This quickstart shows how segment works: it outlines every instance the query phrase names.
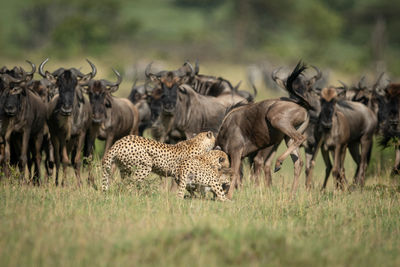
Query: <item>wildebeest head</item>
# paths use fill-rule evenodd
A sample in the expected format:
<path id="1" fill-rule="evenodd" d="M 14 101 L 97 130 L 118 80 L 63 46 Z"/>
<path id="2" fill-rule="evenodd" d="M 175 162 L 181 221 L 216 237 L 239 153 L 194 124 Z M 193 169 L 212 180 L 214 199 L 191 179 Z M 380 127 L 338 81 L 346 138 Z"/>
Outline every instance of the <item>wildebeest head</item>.
<path id="1" fill-rule="evenodd" d="M 33 80 L 27 83 L 27 88 L 38 94 L 44 103 L 48 103 L 55 94 L 56 86 L 46 79 L 44 77 L 43 79 L 37 80 Z"/>
<path id="2" fill-rule="evenodd" d="M 3 106 L 5 114 L 10 117 L 16 116 L 21 109 L 23 98 L 27 95 L 26 88 L 26 76 L 23 76 L 19 79 L 13 77 L 7 74 L 5 74 L 0 76 L 4 87 L 3 89 L 2 98 Z"/>
<path id="3" fill-rule="evenodd" d="M 337 93 L 334 87 L 328 87 L 330 88 L 326 88 L 322 89 L 320 99 L 321 103 L 320 122 L 321 126 L 325 129 L 331 129 L 332 125 L 332 119 L 335 111 L 335 107 L 337 100 Z"/>
<path id="4" fill-rule="evenodd" d="M 30 64 L 31 68 L 31 70 L 30 72 L 26 72 L 22 67 L 15 67 L 11 69 L 9 69 L 6 67 L 5 66 L 0 69 L 0 74 L 6 74 L 14 78 L 20 79 L 22 78 L 26 81 L 31 81 L 36 70 L 36 68 L 35 64 L 34 64 L 28 60 L 25 61 L 29 64 Z"/>
<path id="5" fill-rule="evenodd" d="M 61 114 L 68 117 L 72 113 L 75 96 L 77 93 L 78 103 L 76 104 L 80 105 L 79 102 L 84 103 L 84 99 L 81 90 L 78 85 L 87 84 L 88 81 L 95 77 L 97 70 L 94 64 L 87 60 L 92 69 L 91 73 L 84 74 L 75 68 L 66 69 L 62 68 L 58 69 L 52 73 L 43 70 L 44 65 L 48 62 L 48 58 L 39 65 L 39 71 L 40 75 L 48 80 L 52 83 L 55 84 L 58 89 L 59 93 L 59 97 L 57 105 L 57 110 L 60 110 Z"/>
<path id="6" fill-rule="evenodd" d="M 117 82 L 114 83 L 103 79 L 101 80 L 91 80 L 85 85 L 83 85 L 84 91 L 88 94 L 92 109 L 92 122 L 97 123 L 102 123 L 106 117 L 106 108 L 112 108 L 112 103 L 111 94 L 117 91 L 121 82 L 122 82 L 122 78 L 120 74 L 114 68 L 113 70 L 117 77 Z"/>
<path id="7" fill-rule="evenodd" d="M 312 90 L 315 83 L 322 78 L 322 73 L 317 67 L 313 66 L 311 66 L 315 69 L 316 73 L 317 74 L 308 79 L 303 75 L 302 74 L 297 76 L 292 82 L 292 88 L 297 92 L 302 95 L 304 95 L 308 92 Z M 274 70 L 271 75 L 273 80 L 282 88 L 285 89 L 287 88 L 287 79 L 288 77 L 284 79 L 279 78 L 277 75 L 281 68 L 277 68 L 279 69 Z"/>
<path id="8" fill-rule="evenodd" d="M 185 62 L 183 66 L 177 70 L 173 71 L 162 71 L 155 74 L 151 73 L 151 62 L 147 67 L 145 73 L 147 78 L 151 80 L 155 85 L 161 89 L 161 98 L 162 108 L 165 113 L 173 113 L 175 109 L 176 104 L 178 95 L 178 89 L 180 85 L 188 83 L 193 79 L 195 75 L 195 71 L 192 66 L 189 62 Z"/>

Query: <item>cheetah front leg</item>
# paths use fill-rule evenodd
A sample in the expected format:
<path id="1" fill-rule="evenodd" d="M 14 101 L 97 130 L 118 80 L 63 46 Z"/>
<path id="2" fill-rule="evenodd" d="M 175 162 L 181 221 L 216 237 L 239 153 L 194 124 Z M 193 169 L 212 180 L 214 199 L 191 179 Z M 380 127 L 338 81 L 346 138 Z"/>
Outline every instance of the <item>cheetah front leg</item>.
<path id="1" fill-rule="evenodd" d="M 220 184 L 216 182 L 215 182 L 210 185 L 211 189 L 216 195 L 218 200 L 222 201 L 226 201 L 227 199 L 225 195 L 224 191 L 221 184 Z"/>
<path id="2" fill-rule="evenodd" d="M 178 180 L 178 188 L 177 197 L 180 199 L 184 199 L 184 196 L 186 188 L 186 176 L 184 175 L 179 175 Z"/>

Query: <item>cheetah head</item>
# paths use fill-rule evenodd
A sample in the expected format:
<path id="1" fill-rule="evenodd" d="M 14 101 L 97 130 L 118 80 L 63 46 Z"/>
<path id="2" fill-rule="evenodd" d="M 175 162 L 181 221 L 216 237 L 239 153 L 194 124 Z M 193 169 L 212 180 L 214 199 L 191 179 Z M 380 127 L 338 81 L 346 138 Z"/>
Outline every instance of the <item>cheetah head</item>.
<path id="1" fill-rule="evenodd" d="M 210 131 L 206 132 L 203 132 L 198 134 L 190 140 L 193 142 L 194 146 L 195 145 L 201 150 L 205 152 L 207 152 L 213 149 L 215 145 L 215 138 L 214 134 Z"/>

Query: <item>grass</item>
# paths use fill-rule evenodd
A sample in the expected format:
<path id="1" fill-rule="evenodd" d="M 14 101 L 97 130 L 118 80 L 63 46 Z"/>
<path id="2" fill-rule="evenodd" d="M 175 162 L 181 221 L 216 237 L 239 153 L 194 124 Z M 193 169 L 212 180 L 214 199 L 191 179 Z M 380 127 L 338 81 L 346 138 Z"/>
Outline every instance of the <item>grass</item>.
<path id="1" fill-rule="evenodd" d="M 127 192 L 117 174 L 109 193 L 104 194 L 85 186 L 77 191 L 71 171 L 65 188 L 56 188 L 51 183 L 38 188 L 20 184 L 14 180 L 1 179 L 0 188 L 0 266 L 120 266 L 124 265 L 181 266 L 193 265 L 198 266 L 244 265 L 261 266 L 364 266 L 400 266 L 400 208 L 398 183 L 387 175 L 369 177 L 365 189 L 352 192 L 337 192 L 331 187 L 325 192 L 318 191 L 323 170 L 320 164 L 316 170 L 316 187 L 308 193 L 301 185 L 295 200 L 288 200 L 293 171 L 288 166 L 273 177 L 273 186 L 269 189 L 255 186 L 249 179 L 245 179 L 244 187 L 234 195 L 233 203 L 223 203 L 210 200 L 193 199 L 177 200 L 174 192 L 169 192 L 157 177 L 153 176 L 136 191 L 132 193 Z M 100 182 L 100 170 L 97 164 L 96 183 Z M 246 168 L 245 177 L 250 175 Z M 349 172 L 355 170 L 350 166 Z"/>

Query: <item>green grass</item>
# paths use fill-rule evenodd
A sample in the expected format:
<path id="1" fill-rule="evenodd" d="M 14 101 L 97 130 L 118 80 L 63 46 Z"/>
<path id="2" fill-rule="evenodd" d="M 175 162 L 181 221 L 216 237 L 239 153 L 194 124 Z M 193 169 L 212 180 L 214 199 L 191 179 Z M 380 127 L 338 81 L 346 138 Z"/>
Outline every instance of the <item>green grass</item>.
<path id="1" fill-rule="evenodd" d="M 52 183 L 37 188 L 4 179 L 0 182 L 0 266 L 121 266 L 125 265 L 182 266 L 194 265 L 199 266 L 243 265 L 262 266 L 400 266 L 400 195 L 397 181 L 387 175 L 369 177 L 364 191 L 342 192 L 333 190 L 331 180 L 327 192 L 319 192 L 323 167 L 320 163 L 316 170 L 315 188 L 308 193 L 303 187 L 304 176 L 295 200 L 289 200 L 292 171 L 289 165 L 273 176 L 273 187 L 269 189 L 255 186 L 249 179 L 245 179 L 244 188 L 236 193 L 232 203 L 223 203 L 205 199 L 193 199 L 177 200 L 174 192 L 169 192 L 156 176 L 152 176 L 140 189 L 129 194 L 116 174 L 110 190 L 107 195 L 86 186 L 77 191 L 71 169 L 65 188 L 55 188 Z M 96 165 L 96 183 L 100 183 L 100 168 Z M 350 166 L 348 171 L 353 172 L 354 168 Z M 250 176 L 245 168 L 245 177 Z"/>

